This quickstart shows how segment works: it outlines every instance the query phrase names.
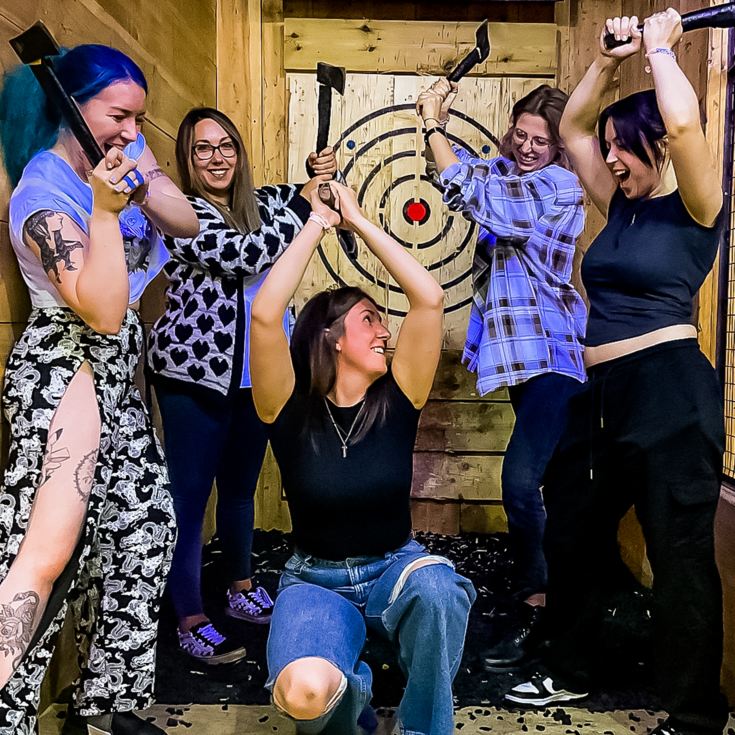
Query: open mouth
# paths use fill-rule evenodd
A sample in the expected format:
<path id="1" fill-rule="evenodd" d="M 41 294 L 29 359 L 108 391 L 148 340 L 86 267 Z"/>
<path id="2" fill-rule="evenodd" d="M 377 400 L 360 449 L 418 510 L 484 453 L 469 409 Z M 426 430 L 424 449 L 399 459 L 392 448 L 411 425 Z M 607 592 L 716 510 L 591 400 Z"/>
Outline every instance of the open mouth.
<path id="1" fill-rule="evenodd" d="M 619 169 L 612 172 L 618 183 L 621 184 L 629 179 L 630 175 L 630 171 L 621 169 Z"/>
<path id="2" fill-rule="evenodd" d="M 372 351 L 378 354 L 383 355 L 385 354 L 385 348 L 381 346 L 377 346 L 371 348 Z"/>
<path id="3" fill-rule="evenodd" d="M 228 169 L 208 169 L 208 173 L 215 179 L 223 179 L 228 173 Z"/>
<path id="4" fill-rule="evenodd" d="M 538 161 L 538 157 L 534 156 L 526 156 L 521 154 L 517 157 L 521 163 L 525 165 L 533 165 Z"/>

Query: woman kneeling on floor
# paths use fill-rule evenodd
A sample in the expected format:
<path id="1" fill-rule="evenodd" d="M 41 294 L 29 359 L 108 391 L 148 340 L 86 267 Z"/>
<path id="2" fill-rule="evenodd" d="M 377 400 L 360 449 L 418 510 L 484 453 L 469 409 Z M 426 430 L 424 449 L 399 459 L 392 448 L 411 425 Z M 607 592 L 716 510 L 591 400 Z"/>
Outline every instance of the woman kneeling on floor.
<path id="1" fill-rule="evenodd" d="M 441 350 L 443 291 L 425 269 L 393 239 L 363 215 L 352 191 L 332 181 L 329 186 L 338 210 L 327 207 L 314 192 L 310 219 L 269 273 L 254 302 L 251 327 L 251 374 L 256 411 L 269 426 L 270 440 L 281 471 L 292 520 L 295 548 L 281 579 L 268 642 L 269 686 L 276 706 L 295 720 L 299 733 L 357 733 L 359 725 L 370 731 L 377 724 L 369 708 L 372 673 L 359 658 L 368 627 L 394 642 L 408 682 L 398 713 L 403 732 L 412 735 L 443 735 L 453 731 L 452 683 L 461 659 L 469 611 L 476 594 L 470 582 L 457 574 L 448 559 L 430 555 L 412 538 L 410 508 L 413 451 L 420 412 L 429 395 Z M 281 317 L 326 229 L 338 225 L 354 230 L 404 291 L 410 304 L 389 367 L 385 353 L 390 335 L 372 298 L 355 286 L 320 292 L 304 306 L 295 325 L 290 352 Z"/>

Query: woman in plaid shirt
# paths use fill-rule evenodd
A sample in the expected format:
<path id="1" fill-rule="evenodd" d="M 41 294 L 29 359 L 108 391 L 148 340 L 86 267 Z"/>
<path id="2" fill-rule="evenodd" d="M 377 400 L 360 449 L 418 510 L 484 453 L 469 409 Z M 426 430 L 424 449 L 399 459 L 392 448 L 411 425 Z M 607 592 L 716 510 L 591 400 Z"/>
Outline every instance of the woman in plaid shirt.
<path id="1" fill-rule="evenodd" d="M 514 595 L 519 604 L 514 627 L 491 649 L 485 663 L 489 670 L 505 670 L 525 662 L 538 636 L 538 625 L 545 602 L 546 566 L 542 547 L 545 513 L 541 491 L 545 470 L 561 434 L 569 401 L 585 379 L 581 342 L 585 328 L 586 306 L 570 282 L 576 241 L 584 226 L 581 187 L 568 162 L 557 129 L 568 96 L 558 89 L 543 84 L 514 104 L 510 126 L 500 143 L 500 156 L 489 160 L 476 158 L 449 144 L 445 130 L 458 87 L 442 78 L 419 96 L 416 108 L 424 123 L 427 159 L 448 206 L 479 225 L 480 231 L 473 266 L 473 303 L 462 362 L 477 375 L 477 389 L 481 395 L 507 386 L 517 420 L 503 462 L 502 481 L 503 502 L 519 574 Z"/>

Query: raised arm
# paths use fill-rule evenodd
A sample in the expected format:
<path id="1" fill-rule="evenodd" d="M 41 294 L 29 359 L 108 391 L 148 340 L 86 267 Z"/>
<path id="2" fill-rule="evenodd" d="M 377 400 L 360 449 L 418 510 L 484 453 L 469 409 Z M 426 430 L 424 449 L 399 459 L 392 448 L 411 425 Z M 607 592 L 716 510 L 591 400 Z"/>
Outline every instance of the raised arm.
<path id="1" fill-rule="evenodd" d="M 668 147 L 682 201 L 693 219 L 704 226 L 713 226 L 722 207 L 723 195 L 721 182 L 702 128 L 697 97 L 689 81 L 679 66 L 671 49 L 675 46 L 682 34 L 681 19 L 677 11 L 670 8 L 664 12 L 655 14 L 645 20 L 643 38 L 648 62 L 652 72 L 657 102 L 668 136 Z"/>
<path id="2" fill-rule="evenodd" d="M 568 99 L 560 123 L 560 134 L 575 171 L 596 208 L 606 217 L 611 199 L 617 187 L 616 181 L 606 164 L 600 149 L 597 133 L 597 123 L 603 104 L 603 98 L 620 64 L 625 58 L 637 54 L 641 47 L 641 37 L 637 29 L 638 19 L 634 16 L 608 20 L 600 35 L 598 55 Z M 631 42 L 611 50 L 605 48 L 603 38 L 607 31 L 615 34 L 616 38 L 631 36 Z"/>
<path id="3" fill-rule="evenodd" d="M 434 83 L 419 95 L 416 106 L 417 114 L 421 117 L 425 131 L 426 158 L 429 163 L 434 163 L 439 173 L 459 161 L 444 133 L 448 122 L 449 111 L 458 93 L 458 85 L 442 78 Z"/>
<path id="4" fill-rule="evenodd" d="M 443 329 L 443 292 L 440 286 L 423 266 L 404 248 L 381 228 L 368 220 L 360 210 L 354 191 L 330 181 L 330 186 L 338 193 L 343 222 L 360 235 L 367 246 L 405 293 L 409 302 L 409 309 L 399 332 L 392 364 L 392 371 L 396 381 L 404 393 L 418 409 L 427 402 L 440 356 Z"/>
<path id="5" fill-rule="evenodd" d="M 174 237 L 189 238 L 196 236 L 199 231 L 199 224 L 196 214 L 188 200 L 160 167 L 150 148 L 146 145 L 137 165 L 145 180 L 145 184 L 134 192 L 131 201 L 138 203 L 151 222 L 163 233 Z"/>
<path id="6" fill-rule="evenodd" d="M 259 417 L 266 423 L 273 423 L 292 393 L 295 385 L 295 377 L 287 339 L 283 327 L 283 315 L 303 277 L 309 262 L 324 233 L 324 229 L 317 221 L 309 219 L 290 245 L 268 273 L 252 304 L 250 332 L 250 370 L 253 400 Z M 314 192 L 312 203 L 315 212 L 332 227 L 339 222 L 339 214 L 320 203 Z"/>
<path id="7" fill-rule="evenodd" d="M 104 160 L 96 166 L 90 178 L 93 194 L 93 205 L 88 234 L 67 214 L 49 209 L 39 211 L 28 217 L 23 226 L 24 241 L 39 258 L 46 272 L 67 305 L 72 309 L 94 330 L 103 334 L 116 334 L 120 329 L 128 306 L 129 282 L 122 238 L 117 215 L 128 202 L 130 191 L 121 179 L 135 167 L 135 162 L 127 158 L 118 149 L 111 149 Z"/>

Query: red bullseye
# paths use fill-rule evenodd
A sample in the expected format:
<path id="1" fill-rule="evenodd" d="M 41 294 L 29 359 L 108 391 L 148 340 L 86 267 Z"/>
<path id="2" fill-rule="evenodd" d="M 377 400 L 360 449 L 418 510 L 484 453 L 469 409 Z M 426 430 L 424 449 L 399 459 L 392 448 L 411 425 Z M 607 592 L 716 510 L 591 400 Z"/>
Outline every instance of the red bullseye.
<path id="1" fill-rule="evenodd" d="M 430 214 L 429 204 L 423 199 L 418 200 L 410 200 L 404 205 L 403 212 L 405 220 L 411 224 L 415 223 L 421 225 L 428 221 Z"/>

